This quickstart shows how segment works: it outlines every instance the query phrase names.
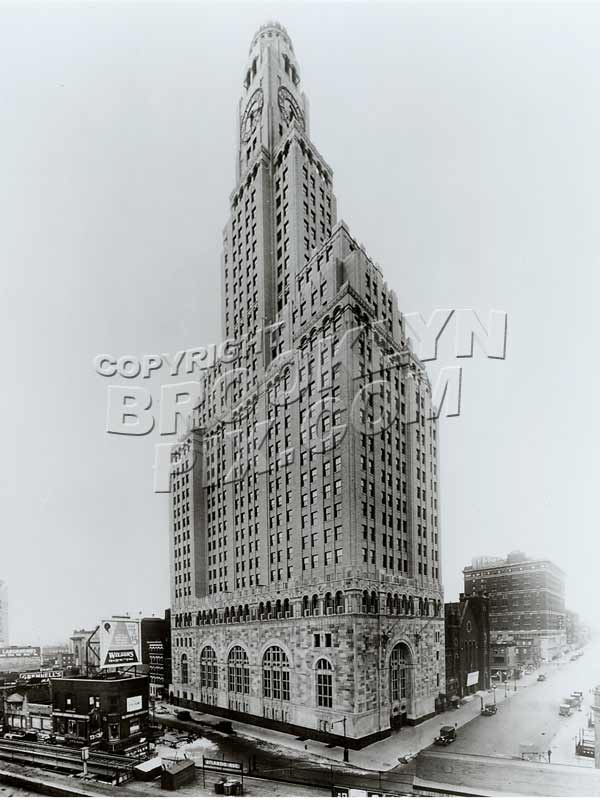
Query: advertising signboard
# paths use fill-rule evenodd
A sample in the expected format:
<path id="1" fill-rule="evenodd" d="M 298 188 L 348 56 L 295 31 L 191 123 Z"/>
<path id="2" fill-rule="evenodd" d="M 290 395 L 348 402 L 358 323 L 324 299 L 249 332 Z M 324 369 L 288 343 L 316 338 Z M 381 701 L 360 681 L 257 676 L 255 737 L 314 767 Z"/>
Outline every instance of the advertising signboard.
<path id="1" fill-rule="evenodd" d="M 141 664 L 140 621 L 127 618 L 114 618 L 107 620 L 102 620 L 100 627 L 100 667 L 104 669 L 115 668 L 121 666 L 132 666 Z"/>
<path id="2" fill-rule="evenodd" d="M 127 713 L 136 711 L 142 709 L 142 695 L 132 697 L 128 697 L 126 707 Z"/>
<path id="3" fill-rule="evenodd" d="M 0 648 L 0 672 L 39 671 L 41 664 L 41 651 L 39 647 L 27 647 L 7 646 Z"/>
<path id="4" fill-rule="evenodd" d="M 39 647 L 24 647 L 8 646 L 0 648 L 0 659 L 31 658 L 35 658 L 40 659 L 41 655 L 41 651 Z"/>
<path id="5" fill-rule="evenodd" d="M 43 671 L 21 672 L 19 675 L 19 679 L 23 680 L 40 679 L 46 683 L 51 678 L 61 678 L 65 675 L 63 670 L 41 670 Z"/>
<path id="6" fill-rule="evenodd" d="M 476 672 L 472 672 L 468 673 L 467 678 L 467 684 L 466 682 L 467 687 L 477 684 L 479 679 L 479 671 L 474 671 Z"/>

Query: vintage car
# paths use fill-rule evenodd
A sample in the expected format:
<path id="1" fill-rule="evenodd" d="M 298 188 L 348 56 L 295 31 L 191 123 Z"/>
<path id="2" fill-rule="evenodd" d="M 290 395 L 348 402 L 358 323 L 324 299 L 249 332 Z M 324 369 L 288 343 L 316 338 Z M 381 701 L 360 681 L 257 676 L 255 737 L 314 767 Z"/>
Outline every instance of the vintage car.
<path id="1" fill-rule="evenodd" d="M 497 705 L 494 703 L 488 703 L 482 708 L 481 713 L 484 716 L 491 716 L 497 714 Z"/>
<path id="2" fill-rule="evenodd" d="M 571 697 L 572 701 L 571 705 L 575 704 L 578 709 L 582 708 L 583 700 L 583 692 L 579 691 L 575 691 L 571 693 Z"/>
<path id="3" fill-rule="evenodd" d="M 573 712 L 573 710 L 571 706 L 567 703 L 562 703 L 559 707 L 559 715 L 562 716 L 571 716 Z"/>
<path id="4" fill-rule="evenodd" d="M 434 739 L 434 744 L 446 746 L 452 742 L 456 739 L 456 731 L 455 727 L 451 726 L 444 726 L 440 728 L 440 735 Z"/>
<path id="5" fill-rule="evenodd" d="M 537 680 L 539 682 L 542 682 L 546 680 L 546 676 L 544 673 L 539 674 Z"/>

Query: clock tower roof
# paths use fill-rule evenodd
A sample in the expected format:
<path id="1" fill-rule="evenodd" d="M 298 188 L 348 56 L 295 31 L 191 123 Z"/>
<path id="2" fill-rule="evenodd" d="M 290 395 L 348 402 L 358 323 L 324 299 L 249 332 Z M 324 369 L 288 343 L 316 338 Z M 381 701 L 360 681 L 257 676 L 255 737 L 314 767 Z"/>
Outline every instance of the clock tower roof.
<path id="1" fill-rule="evenodd" d="M 300 73 L 291 40 L 285 28 L 279 22 L 269 21 L 260 27 L 252 39 L 243 84 L 238 117 L 240 146 L 238 164 L 238 180 L 253 163 L 262 147 L 272 153 L 293 124 L 308 135 L 308 103 L 300 87 Z"/>
<path id="2" fill-rule="evenodd" d="M 256 44 L 263 40 L 271 39 L 275 37 L 279 37 L 285 42 L 293 53 L 293 45 L 290 37 L 287 31 L 283 25 L 276 21 L 268 21 L 259 28 L 253 38 L 250 47 L 250 53 L 251 53 Z"/>

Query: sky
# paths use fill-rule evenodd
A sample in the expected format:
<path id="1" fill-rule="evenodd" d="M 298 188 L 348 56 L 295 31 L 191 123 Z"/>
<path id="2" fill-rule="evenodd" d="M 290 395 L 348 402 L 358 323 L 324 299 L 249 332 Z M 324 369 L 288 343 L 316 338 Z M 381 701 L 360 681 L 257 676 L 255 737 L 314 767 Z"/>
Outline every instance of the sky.
<path id="1" fill-rule="evenodd" d="M 220 241 L 235 180 L 236 116 L 248 50 L 254 31 L 268 19 L 279 19 L 291 35 L 310 107 L 311 138 L 333 170 L 339 215 L 381 268 L 403 311 L 428 316 L 437 308 L 472 308 L 486 321 L 490 309 L 506 311 L 509 326 L 505 360 L 488 359 L 476 345 L 472 359 L 464 359 L 461 415 L 440 420 L 442 571 L 447 600 L 458 598 L 464 566 L 478 555 L 504 555 L 513 548 L 553 560 L 567 572 L 567 604 L 598 625 L 596 512 L 598 435 L 595 315 L 599 285 L 598 208 L 600 119 L 599 6 L 578 4 L 422 3 L 54 3 L 0 5 L 0 259 L 2 282 L 0 325 L 5 386 L 0 398 L 5 444 L 0 469 L 0 575 L 9 585 L 13 645 L 61 642 L 76 628 L 91 627 L 110 614 L 161 613 L 169 603 L 168 500 L 153 490 L 154 445 L 165 437 L 106 434 L 107 386 L 137 382 L 103 378 L 94 371 L 95 355 L 170 353 L 219 341 Z M 456 364 L 451 322 L 432 370 Z M 169 379 L 164 371 L 141 384 L 152 392 Z"/>

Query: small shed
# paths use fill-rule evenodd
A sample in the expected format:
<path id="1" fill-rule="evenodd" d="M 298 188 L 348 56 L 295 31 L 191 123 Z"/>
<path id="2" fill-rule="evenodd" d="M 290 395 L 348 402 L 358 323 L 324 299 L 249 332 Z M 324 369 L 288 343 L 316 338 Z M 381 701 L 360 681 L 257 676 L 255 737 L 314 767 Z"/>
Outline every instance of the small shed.
<path id="1" fill-rule="evenodd" d="M 161 788 L 168 790 L 175 790 L 182 786 L 193 782 L 195 778 L 195 761 L 188 759 L 183 759 L 162 767 Z"/>

